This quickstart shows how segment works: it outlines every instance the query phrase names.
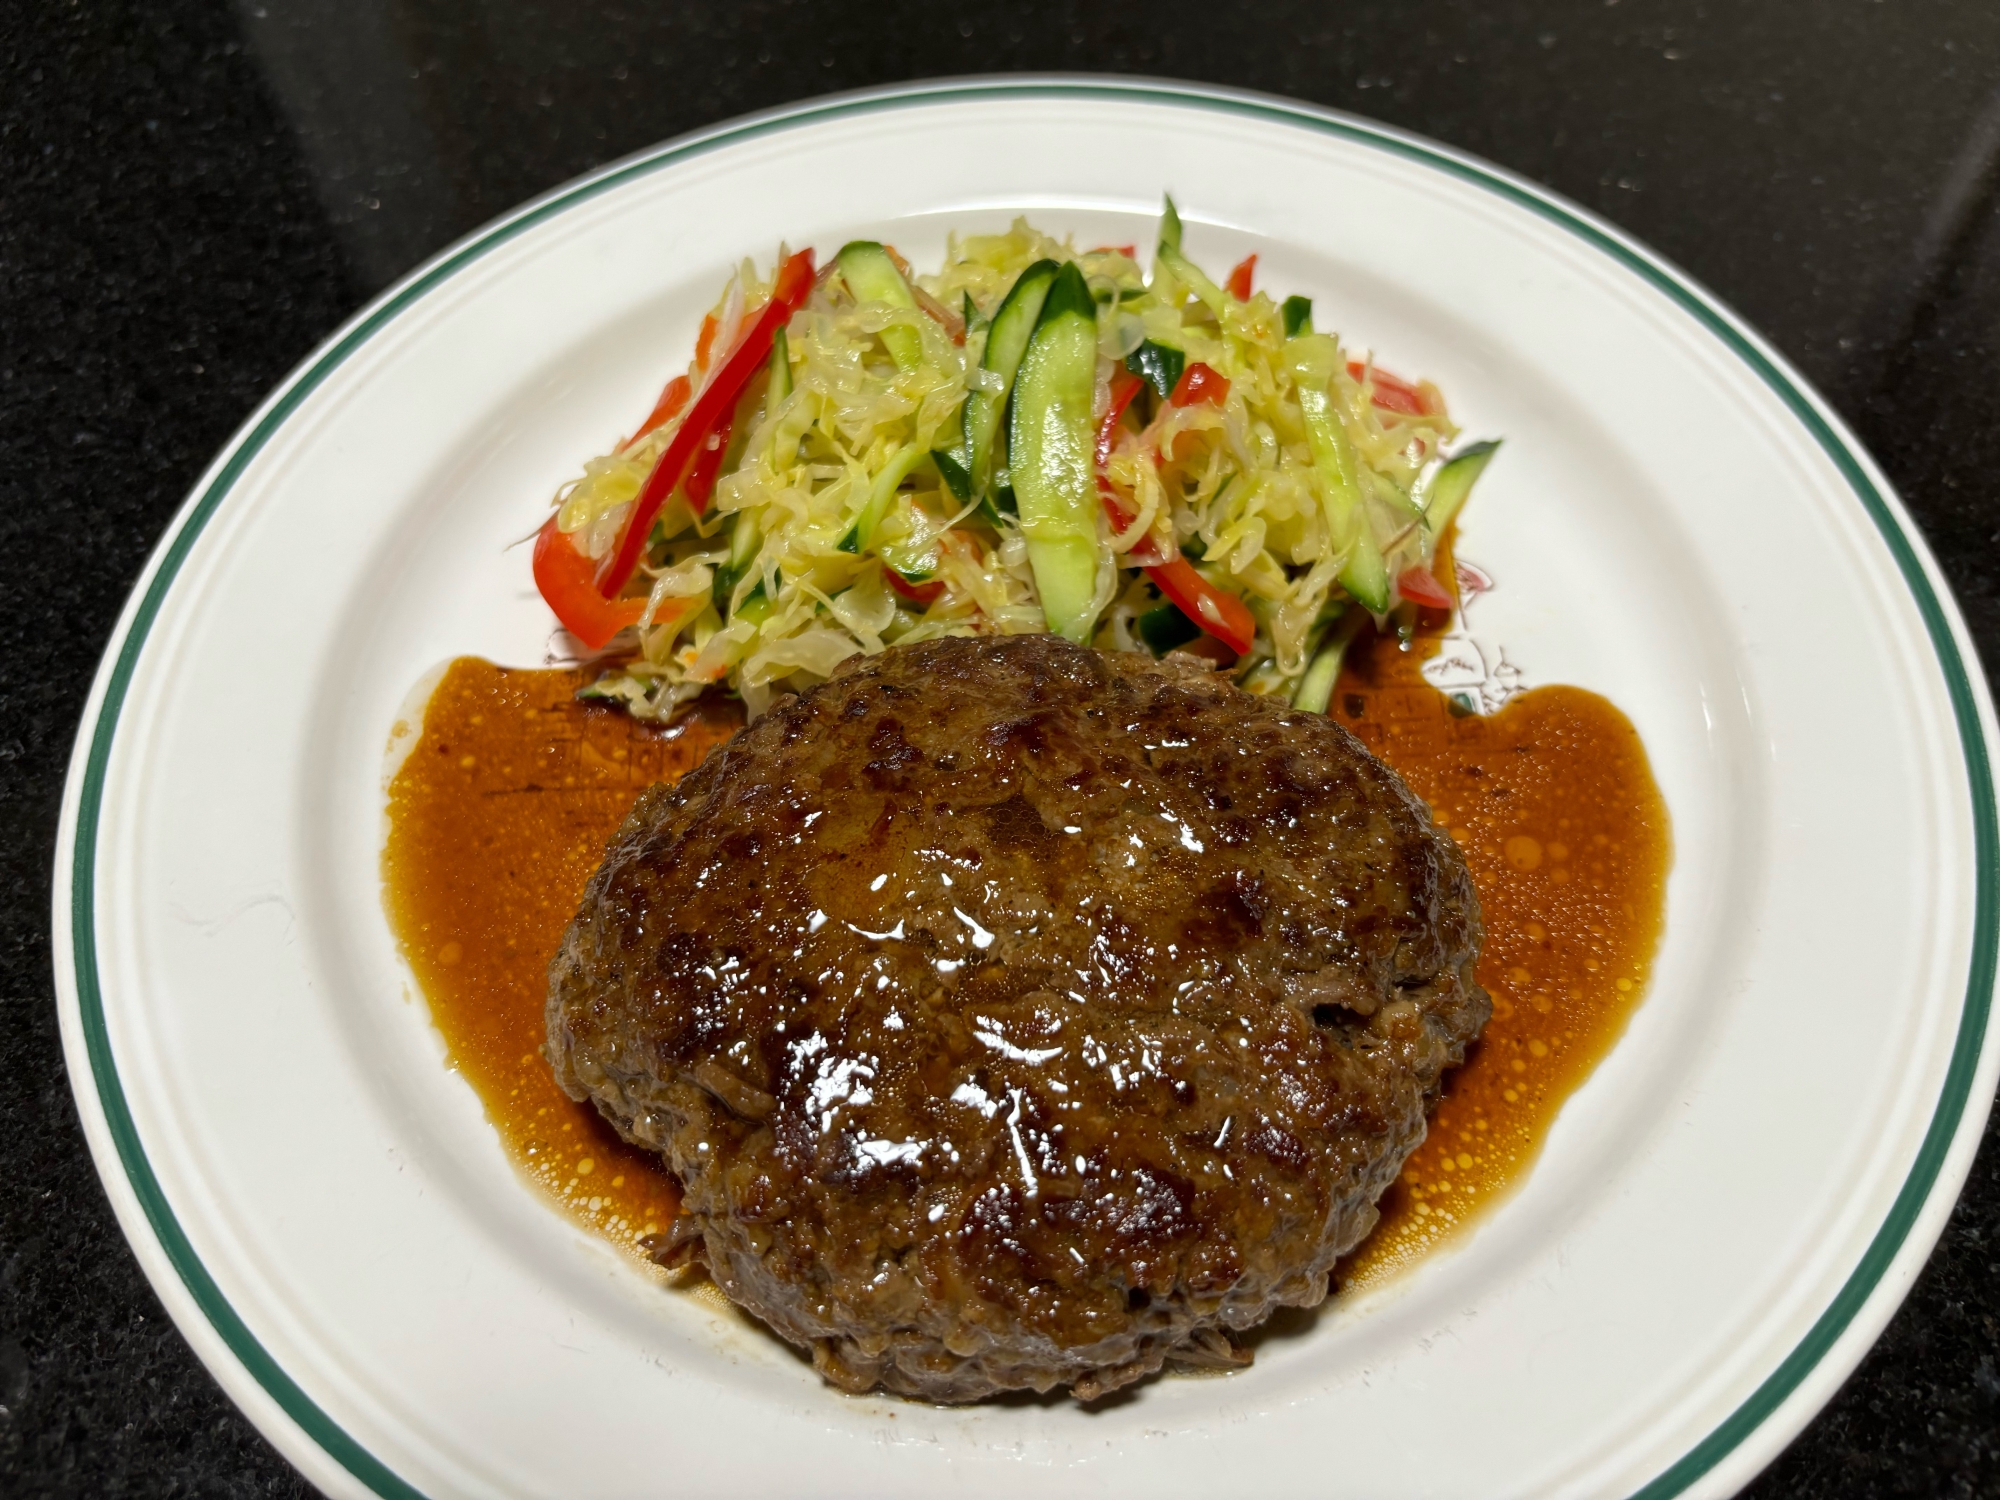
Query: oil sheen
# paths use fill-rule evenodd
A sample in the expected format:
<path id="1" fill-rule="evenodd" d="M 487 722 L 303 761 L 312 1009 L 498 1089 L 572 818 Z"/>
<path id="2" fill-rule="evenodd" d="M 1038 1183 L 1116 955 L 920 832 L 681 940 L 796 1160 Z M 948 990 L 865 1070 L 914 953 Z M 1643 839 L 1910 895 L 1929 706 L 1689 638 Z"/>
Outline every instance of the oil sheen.
<path id="1" fill-rule="evenodd" d="M 655 781 L 676 781 L 740 726 L 740 713 L 704 704 L 665 732 L 643 726 L 616 710 L 579 704 L 574 694 L 589 678 L 579 672 L 505 669 L 463 657 L 449 666 L 426 705 L 420 735 L 390 785 L 383 870 L 388 915 L 456 1069 L 475 1090 L 517 1166 L 575 1218 L 629 1248 L 667 1226 L 679 1209 L 679 1190 L 651 1154 L 627 1146 L 594 1110 L 563 1095 L 542 1055 L 548 966 L 607 842 L 640 792 Z"/>
<path id="2" fill-rule="evenodd" d="M 1561 1105 L 1615 1042 L 1644 991 L 1661 924 L 1670 845 L 1668 819 L 1636 731 L 1611 703 L 1579 688 L 1543 687 L 1521 695 L 1491 718 L 1457 714 L 1419 675 L 1429 644 L 1379 639 L 1355 651 L 1332 702 L 1333 714 L 1402 775 L 1466 852 L 1487 925 L 1478 977 L 1494 996 L 1494 1017 L 1465 1065 L 1451 1076 L 1427 1138 L 1383 1201 L 1381 1226 L 1340 1268 L 1342 1285 L 1362 1286 L 1396 1273 L 1471 1220 L 1524 1176 Z M 505 669 L 465 657 L 451 664 L 428 701 L 416 743 L 391 781 L 384 867 L 386 910 L 456 1068 L 475 1090 L 517 1166 L 575 1219 L 635 1252 L 677 1212 L 678 1190 L 653 1157 L 625 1145 L 592 1111 L 561 1094 L 542 1055 L 548 963 L 610 836 L 641 789 L 686 774 L 742 723 L 734 705 L 703 705 L 666 731 L 575 700 L 580 673 Z"/>
<path id="3" fill-rule="evenodd" d="M 1646 988 L 1662 928 L 1671 843 L 1668 815 L 1637 732 L 1623 713 L 1602 696 L 1571 686 L 1546 686 L 1520 694 L 1492 717 L 1460 713 L 1419 675 L 1431 645 L 1378 637 L 1349 663 L 1329 708 L 1426 802 L 1463 851 L 1479 895 L 1486 932 L 1477 975 L 1493 999 L 1493 1015 L 1465 1065 L 1450 1075 L 1425 1141 L 1384 1196 L 1377 1230 L 1339 1267 L 1339 1283 L 1357 1288 L 1395 1274 L 1463 1226 L 1523 1179 L 1561 1107 L 1623 1033 Z"/>

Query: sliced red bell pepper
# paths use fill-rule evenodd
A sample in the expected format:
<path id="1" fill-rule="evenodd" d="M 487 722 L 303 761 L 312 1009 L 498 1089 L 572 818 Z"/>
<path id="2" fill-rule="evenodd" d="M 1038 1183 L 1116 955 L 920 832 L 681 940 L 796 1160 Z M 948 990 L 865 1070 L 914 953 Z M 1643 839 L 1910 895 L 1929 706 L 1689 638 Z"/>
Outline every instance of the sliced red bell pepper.
<path id="1" fill-rule="evenodd" d="M 1109 404 L 1098 428 L 1095 451 L 1101 490 L 1110 493 L 1104 471 L 1114 445 L 1117 429 L 1132 401 L 1146 383 L 1123 366 L 1114 369 L 1109 395 Z"/>
<path id="2" fill-rule="evenodd" d="M 1149 534 L 1124 556 L 1126 563 L 1142 566 L 1151 580 L 1191 621 L 1240 655 L 1249 649 L 1255 637 L 1255 619 L 1240 599 L 1209 584 L 1183 556 L 1165 557 L 1156 539 Z M 1098 429 L 1095 454 L 1098 487 L 1108 517 L 1114 529 L 1122 532 L 1132 525 L 1136 515 L 1125 508 L 1124 498 L 1109 479 L 1107 467 L 1122 416 L 1145 382 L 1121 368 L 1114 374 L 1109 405 Z M 1204 364 L 1190 368 L 1209 369 Z"/>
<path id="3" fill-rule="evenodd" d="M 1130 260 L 1136 257 L 1136 245 L 1114 246 L 1106 245 L 1096 247 L 1085 253 L 1094 254 L 1115 253 L 1120 254 Z"/>
<path id="4" fill-rule="evenodd" d="M 680 413 L 692 395 L 692 388 L 687 375 L 678 375 L 668 382 L 654 408 L 635 435 L 635 439 L 652 431 Z"/>
<path id="5" fill-rule="evenodd" d="M 1105 471 L 1124 415 L 1133 400 L 1144 387 L 1144 381 L 1120 365 L 1114 369 L 1109 394 L 1109 404 L 1099 423 L 1095 444 L 1095 457 L 1099 490 L 1108 500 L 1116 496 Z"/>
<path id="6" fill-rule="evenodd" d="M 1253 278 L 1258 256 L 1255 252 L 1233 267 L 1225 282 L 1226 289 L 1236 301 L 1249 302 L 1253 289 Z"/>
<path id="7" fill-rule="evenodd" d="M 608 600 L 598 592 L 594 582 L 595 564 L 576 548 L 574 536 L 560 530 L 553 515 L 536 538 L 531 567 L 538 589 L 565 629 L 593 650 L 601 649 L 622 630 L 639 622 L 648 602 L 643 598 Z"/>
<path id="8" fill-rule="evenodd" d="M 1256 626 L 1254 617 L 1241 599 L 1208 583 L 1185 557 L 1177 557 L 1171 561 L 1146 568 L 1149 577 L 1188 618 L 1239 655 L 1248 651 L 1254 641 Z"/>
<path id="9" fill-rule="evenodd" d="M 1450 595 L 1431 571 L 1421 566 L 1412 566 L 1402 571 L 1396 578 L 1396 588 L 1402 597 L 1425 608 L 1449 611 L 1454 605 Z"/>
<path id="10" fill-rule="evenodd" d="M 722 461 L 731 441 L 734 417 L 733 411 L 698 451 L 683 484 L 683 491 L 696 514 L 703 514 L 712 496 Z"/>
<path id="11" fill-rule="evenodd" d="M 1230 381 L 1204 362 L 1196 361 L 1188 364 L 1169 396 L 1169 404 L 1180 407 L 1202 404 L 1221 406 L 1226 402 L 1230 387 Z"/>
<path id="12" fill-rule="evenodd" d="M 945 593 L 946 584 L 941 580 L 935 579 L 912 580 L 905 577 L 893 568 L 884 565 L 884 578 L 893 591 L 908 600 L 926 608 Z"/>
<path id="13" fill-rule="evenodd" d="M 814 278 L 813 253 L 810 247 L 793 255 L 778 272 L 771 297 L 747 332 L 709 377 L 635 498 L 619 543 L 607 556 L 595 575 L 598 592 L 606 599 L 615 599 L 635 572 L 655 519 L 698 455 L 703 444 L 731 415 L 744 387 L 767 360 L 776 329 L 786 323 L 810 295 Z"/>
<path id="14" fill-rule="evenodd" d="M 1104 501 L 1104 511 L 1117 533 L 1127 529 L 1137 515 L 1126 506 L 1108 471 L 1112 460 L 1112 450 L 1118 441 L 1118 427 L 1132 401 L 1146 387 L 1146 383 L 1121 365 L 1112 376 L 1112 403 L 1104 409 L 1104 418 L 1098 422 L 1098 494 Z M 1142 536 L 1126 555 L 1126 561 L 1142 568 L 1167 560 L 1153 536 Z"/>
<path id="15" fill-rule="evenodd" d="M 1349 361 L 1347 367 L 1350 377 L 1358 382 L 1366 377 L 1373 387 L 1371 403 L 1383 409 L 1415 416 L 1431 415 L 1428 404 L 1420 388 L 1378 367 L 1370 369 L 1358 361 Z"/>

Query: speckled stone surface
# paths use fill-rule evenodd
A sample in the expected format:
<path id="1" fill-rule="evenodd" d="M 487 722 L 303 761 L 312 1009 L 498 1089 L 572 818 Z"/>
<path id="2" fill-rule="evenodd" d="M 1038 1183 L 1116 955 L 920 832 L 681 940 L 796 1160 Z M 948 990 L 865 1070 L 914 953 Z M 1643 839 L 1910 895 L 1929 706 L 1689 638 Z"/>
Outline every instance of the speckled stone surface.
<path id="1" fill-rule="evenodd" d="M 812 94 L 914 77 L 1027 68 L 1141 72 L 1279 91 L 1375 116 L 1482 154 L 1584 202 L 1658 247 L 1735 305 L 1836 401 L 1889 470 L 1951 575 L 1989 664 L 2000 658 L 2000 8 L 1979 4 L 1766 4 L 1270 3 L 1251 11 L 1171 0 L 976 7 L 792 0 L 579 6 L 572 0 L 151 0 L 16 0 L 0 13 L 0 775 L 0 1495 L 292 1496 L 307 1488 L 233 1409 L 164 1317 L 118 1233 L 83 1147 L 56 1036 L 50 972 L 48 885 L 60 784 L 90 672 L 128 587 L 185 489 L 258 398 L 371 291 L 455 234 L 592 165 L 685 129 Z M 1881 1342 L 1832 1404 L 1749 1490 L 1757 1499 L 2000 1495 L 2000 1150 L 1988 1143 L 1930 1265 Z"/>

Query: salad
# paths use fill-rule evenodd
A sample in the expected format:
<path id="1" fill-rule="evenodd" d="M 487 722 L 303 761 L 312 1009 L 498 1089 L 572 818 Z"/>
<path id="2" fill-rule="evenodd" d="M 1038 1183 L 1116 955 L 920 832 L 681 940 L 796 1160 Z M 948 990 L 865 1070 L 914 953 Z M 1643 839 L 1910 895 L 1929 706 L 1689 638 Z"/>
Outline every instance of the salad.
<path id="1" fill-rule="evenodd" d="M 1204 652 L 1251 690 L 1324 711 L 1346 647 L 1364 625 L 1407 629 L 1421 609 L 1450 610 L 1453 586 L 1438 547 L 1498 444 L 1462 444 L 1437 388 L 1392 375 L 1315 328 L 1310 301 L 1255 290 L 1255 254 L 1215 282 L 1183 252 L 1180 216 L 1167 200 L 1149 275 L 1130 246 L 1077 250 L 1017 220 L 1005 234 L 953 236 L 941 270 L 918 276 L 891 246 L 855 241 L 817 270 L 811 249 L 782 255 L 768 281 L 746 259 L 704 321 L 688 371 L 671 380 L 637 434 L 583 467 L 534 541 L 534 579 L 565 629 L 610 665 L 585 692 L 656 720 L 718 684 L 760 713 L 774 695 L 825 679 L 847 657 L 944 634 L 1047 631 L 1109 649 Z"/>

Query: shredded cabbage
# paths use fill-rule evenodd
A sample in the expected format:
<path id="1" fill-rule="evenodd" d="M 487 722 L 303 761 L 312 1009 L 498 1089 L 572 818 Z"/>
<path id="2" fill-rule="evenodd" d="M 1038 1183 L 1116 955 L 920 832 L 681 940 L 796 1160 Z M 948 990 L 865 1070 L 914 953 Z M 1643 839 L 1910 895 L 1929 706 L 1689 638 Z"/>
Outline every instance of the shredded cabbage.
<path id="1" fill-rule="evenodd" d="M 648 594 L 647 615 L 613 644 L 615 662 L 587 692 L 660 720 L 712 685 L 737 691 L 754 715 L 776 695 L 826 679 L 846 657 L 941 635 L 1045 630 L 1024 538 L 1005 506 L 958 497 L 936 452 L 956 449 L 967 390 L 1000 391 L 1000 377 L 980 366 L 989 321 L 1023 269 L 1042 259 L 1077 262 L 1098 303 L 1100 416 L 1121 366 L 1137 369 L 1149 342 L 1206 365 L 1229 381 L 1223 403 L 1179 405 L 1142 392 L 1104 468 L 1129 523 L 1118 529 L 1101 510 L 1097 645 L 1114 649 L 1203 648 L 1253 691 L 1294 696 L 1316 657 L 1352 637 L 1338 622 L 1357 602 L 1341 575 L 1371 542 L 1392 579 L 1409 567 L 1430 567 L 1438 540 L 1425 521 L 1426 491 L 1457 431 L 1433 385 L 1405 386 L 1321 335 L 1307 364 L 1270 296 L 1231 297 L 1179 255 L 1177 244 L 1147 278 L 1136 260 L 1119 249 L 1078 250 L 1017 220 L 1006 233 L 952 237 L 942 269 L 911 279 L 916 307 L 857 301 L 830 266 L 785 332 L 787 381 L 770 370 L 746 388 L 710 504 L 699 516 L 678 490 L 657 519 L 637 582 Z M 594 560 L 614 548 L 634 498 L 679 425 L 671 421 L 586 464 L 558 496 L 558 525 Z M 1209 585 L 1243 599 L 1258 623 L 1254 643 L 1239 656 L 1159 613 L 1173 608 L 1126 556 L 1144 544 L 1140 557 L 1188 556 Z M 771 286 L 746 259 L 720 296 L 690 382 L 697 391 L 769 297 Z M 1315 455 L 1297 371 L 1324 366 L 1326 402 L 1352 457 L 1358 507 L 1336 495 Z M 920 341 L 922 360 L 899 370 L 881 335 L 903 326 Z"/>

